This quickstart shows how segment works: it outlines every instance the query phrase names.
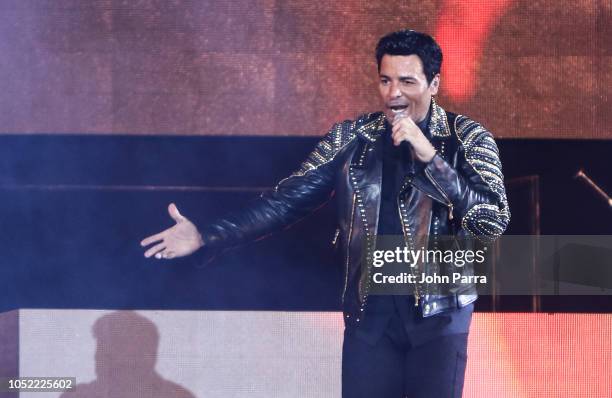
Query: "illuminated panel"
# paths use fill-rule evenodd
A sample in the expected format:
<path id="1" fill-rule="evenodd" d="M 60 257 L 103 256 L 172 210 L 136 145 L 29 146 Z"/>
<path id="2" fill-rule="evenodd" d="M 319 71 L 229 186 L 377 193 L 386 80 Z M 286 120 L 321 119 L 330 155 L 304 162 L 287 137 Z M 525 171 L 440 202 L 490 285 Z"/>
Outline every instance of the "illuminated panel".
<path id="1" fill-rule="evenodd" d="M 477 0 L 445 0 L 438 20 L 435 25 L 436 29 L 434 36 L 443 50 L 444 57 L 442 78 L 446 95 L 457 104 L 462 104 L 469 101 L 475 96 L 478 79 L 478 66 L 482 61 L 487 41 L 492 31 L 514 0 L 503 0 L 484 2 Z"/>
<path id="2" fill-rule="evenodd" d="M 469 356 L 464 397 L 532 398 L 557 397 L 608 397 L 612 392 L 612 314 L 550 314 L 508 313 L 504 314 L 478 313 L 473 319 L 469 344 Z"/>
<path id="3" fill-rule="evenodd" d="M 223 397 L 237 395 L 256 397 L 340 397 L 342 330 L 341 313 L 209 311 L 142 311 L 20 310 L 19 315 L 19 367 L 21 375 L 76 376 L 82 396 L 93 397 L 101 390 L 116 388 L 117 396 L 152 397 L 151 384 L 156 380 L 174 392 L 174 396 Z M 543 398 L 550 397 L 597 398 L 609 397 L 612 390 L 612 314 L 579 314 L 475 313 L 472 324 L 468 352 L 469 357 L 464 394 L 466 398 Z M 37 397 L 40 392 L 20 395 Z"/>
<path id="4" fill-rule="evenodd" d="M 425 0 L 413 1 L 353 0 L 334 2 L 259 0 L 220 2 L 145 0 L 134 2 L 119 0 L 78 1 L 74 0 L 39 1 L 3 0 L 0 5 L 0 133 L 153 134 L 222 135 L 322 135 L 334 122 L 379 109 L 373 49 L 380 35 L 403 28 L 426 31 L 437 37 L 447 56 L 442 73 L 440 103 L 451 110 L 474 117 L 499 137 L 568 138 L 612 138 L 609 96 L 612 87 L 611 38 L 612 15 L 610 1 L 578 0 L 573 2 L 500 0 Z"/>

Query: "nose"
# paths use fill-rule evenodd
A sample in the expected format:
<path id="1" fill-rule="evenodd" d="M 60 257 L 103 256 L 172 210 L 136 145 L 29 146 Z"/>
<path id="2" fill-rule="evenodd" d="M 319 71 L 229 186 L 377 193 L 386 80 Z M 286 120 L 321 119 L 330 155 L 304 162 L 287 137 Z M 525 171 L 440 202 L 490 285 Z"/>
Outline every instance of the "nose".
<path id="1" fill-rule="evenodd" d="M 394 83 L 392 83 L 390 90 L 390 94 L 392 98 L 398 98 L 402 96 L 402 93 L 400 89 L 398 84 Z"/>

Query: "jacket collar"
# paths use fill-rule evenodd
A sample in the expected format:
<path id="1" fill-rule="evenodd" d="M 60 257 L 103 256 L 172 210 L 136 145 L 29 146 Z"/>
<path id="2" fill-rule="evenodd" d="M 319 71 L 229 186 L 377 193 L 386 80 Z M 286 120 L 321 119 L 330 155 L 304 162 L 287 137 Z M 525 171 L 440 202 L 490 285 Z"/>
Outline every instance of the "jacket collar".
<path id="1" fill-rule="evenodd" d="M 355 133 L 358 136 L 374 143 L 385 131 L 385 123 L 387 119 L 383 112 L 371 113 L 362 121 L 358 121 L 356 126 Z M 431 106 L 431 118 L 429 124 L 429 132 L 432 139 L 446 138 L 450 136 L 451 134 L 446 113 L 444 109 L 437 104 L 434 97 L 432 97 Z"/>
<path id="2" fill-rule="evenodd" d="M 445 110 L 437 104 L 434 97 L 432 97 L 432 102 L 431 117 L 429 125 L 429 131 L 431 135 L 432 139 L 441 138 L 445 138 L 450 137 L 451 134 L 447 116 Z"/>
<path id="3" fill-rule="evenodd" d="M 363 122 L 358 121 L 355 130 L 355 134 L 359 137 L 365 139 L 370 142 L 375 142 L 383 134 L 385 130 L 385 126 L 386 118 L 383 112 L 376 112 L 368 115 L 367 119 Z"/>

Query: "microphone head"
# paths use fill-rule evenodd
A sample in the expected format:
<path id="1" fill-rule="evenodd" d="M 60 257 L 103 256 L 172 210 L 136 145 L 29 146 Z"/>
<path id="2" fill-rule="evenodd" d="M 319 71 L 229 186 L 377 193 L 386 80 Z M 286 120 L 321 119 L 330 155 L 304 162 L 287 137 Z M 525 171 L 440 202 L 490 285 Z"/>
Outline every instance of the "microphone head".
<path id="1" fill-rule="evenodd" d="M 393 120 L 391 122 L 393 123 L 397 120 L 402 120 L 400 119 L 409 117 L 405 111 L 399 113 L 395 113 L 393 116 Z"/>

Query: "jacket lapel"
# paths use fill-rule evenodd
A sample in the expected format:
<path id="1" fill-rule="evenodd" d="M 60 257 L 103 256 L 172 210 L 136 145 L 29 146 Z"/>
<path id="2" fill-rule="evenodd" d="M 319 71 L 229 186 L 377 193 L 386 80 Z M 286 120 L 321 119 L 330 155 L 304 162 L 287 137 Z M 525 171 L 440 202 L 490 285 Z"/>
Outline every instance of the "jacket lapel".
<path id="1" fill-rule="evenodd" d="M 363 125 L 356 128 L 356 133 L 359 139 L 359 143 L 351 161 L 349 174 L 354 191 L 357 193 L 357 216 L 364 225 L 366 231 L 366 235 L 373 237 L 377 230 L 381 197 L 382 171 L 382 162 L 383 150 L 381 138 L 385 131 L 385 123 L 386 119 L 383 113 L 376 113 L 370 121 Z"/>
<path id="2" fill-rule="evenodd" d="M 445 110 L 437 104 L 436 100 L 432 96 L 432 106 L 431 117 L 429 125 L 429 132 L 432 139 L 433 140 L 450 137 L 451 135 L 450 126 L 449 128 L 448 119 Z"/>

